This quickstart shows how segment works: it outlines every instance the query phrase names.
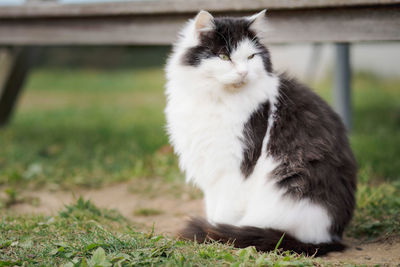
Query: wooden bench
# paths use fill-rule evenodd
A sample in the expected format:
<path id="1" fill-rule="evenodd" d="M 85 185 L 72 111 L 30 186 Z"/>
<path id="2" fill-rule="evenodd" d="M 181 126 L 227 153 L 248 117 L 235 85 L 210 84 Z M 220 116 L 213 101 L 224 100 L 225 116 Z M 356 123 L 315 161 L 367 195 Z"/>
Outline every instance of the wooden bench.
<path id="1" fill-rule="evenodd" d="M 336 67 L 334 85 L 335 107 L 350 129 L 351 123 L 350 72 L 348 43 L 370 41 L 400 41 L 400 0 L 226 0 L 144 0 L 142 1 L 84 4 L 37 3 L 18 6 L 0 6 L 0 46 L 11 48 L 14 55 L 14 59 L 0 95 L 0 127 L 8 121 L 19 93 L 36 53 L 36 47 L 43 45 L 169 45 L 175 40 L 176 34 L 186 20 L 194 15 L 201 9 L 207 10 L 217 15 L 245 15 L 267 8 L 269 22 L 271 30 L 266 40 L 269 43 L 328 42 L 337 44 Z"/>

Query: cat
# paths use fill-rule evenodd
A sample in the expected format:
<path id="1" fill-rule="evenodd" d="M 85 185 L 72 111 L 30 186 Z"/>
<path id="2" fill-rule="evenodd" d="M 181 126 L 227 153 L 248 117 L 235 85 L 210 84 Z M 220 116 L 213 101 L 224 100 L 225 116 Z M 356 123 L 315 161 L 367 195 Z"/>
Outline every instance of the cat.
<path id="1" fill-rule="evenodd" d="M 192 219 L 180 234 L 180 238 L 202 242 L 212 240 L 228 243 L 240 248 L 254 245 L 258 251 L 269 251 L 274 249 L 279 240 L 283 237 L 280 248 L 310 255 L 323 255 L 331 251 L 340 251 L 346 249 L 341 240 L 344 228 L 352 218 L 355 200 L 357 166 L 348 141 L 345 127 L 336 113 L 323 100 L 304 85 L 284 74 L 278 74 L 273 71 L 269 51 L 261 39 L 268 25 L 265 10 L 250 17 L 228 17 L 214 18 L 209 12 L 201 11 L 184 26 L 167 62 L 166 69 L 166 90 L 167 104 L 165 110 L 169 139 L 179 159 L 179 166 L 186 173 L 187 181 L 192 182 L 203 191 L 207 219 Z"/>

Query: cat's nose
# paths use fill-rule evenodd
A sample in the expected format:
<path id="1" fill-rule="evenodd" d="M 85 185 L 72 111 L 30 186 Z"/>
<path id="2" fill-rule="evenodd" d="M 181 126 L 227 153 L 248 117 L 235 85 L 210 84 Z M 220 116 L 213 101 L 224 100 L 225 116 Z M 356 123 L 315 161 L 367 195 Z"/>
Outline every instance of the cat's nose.
<path id="1" fill-rule="evenodd" d="M 241 70 L 237 72 L 242 78 L 245 78 L 247 76 L 248 72 L 247 70 Z"/>

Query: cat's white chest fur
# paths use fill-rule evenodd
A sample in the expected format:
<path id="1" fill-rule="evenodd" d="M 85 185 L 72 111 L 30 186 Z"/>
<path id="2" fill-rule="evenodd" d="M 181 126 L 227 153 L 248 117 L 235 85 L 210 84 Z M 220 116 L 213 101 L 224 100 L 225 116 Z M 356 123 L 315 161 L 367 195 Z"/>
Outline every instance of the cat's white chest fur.
<path id="1" fill-rule="evenodd" d="M 169 101 L 166 110 L 169 131 L 171 140 L 180 159 L 180 168 L 186 172 L 187 180 L 191 181 L 202 189 L 205 195 L 207 216 L 211 221 L 237 222 L 245 210 L 245 204 L 231 200 L 245 199 L 242 195 L 237 195 L 244 180 L 240 170 L 240 166 L 243 154 L 243 144 L 241 140 L 243 136 L 243 124 L 258 105 L 244 106 L 240 96 L 232 96 L 222 99 L 201 96 L 197 97 L 189 96 L 185 93 L 181 94 L 174 90 L 170 95 Z"/>
<path id="2" fill-rule="evenodd" d="M 180 156 L 180 166 L 186 172 L 188 181 L 191 180 L 204 190 L 210 185 L 215 183 L 225 173 L 229 171 L 234 172 L 240 172 L 239 167 L 242 155 L 242 145 L 240 141 L 243 129 L 243 124 L 246 118 L 241 114 L 234 114 L 234 112 L 226 110 L 224 105 L 219 106 L 212 100 L 201 100 L 186 98 L 182 96 L 177 104 L 172 99 L 168 104 L 166 111 L 168 120 L 168 128 L 173 143 L 177 152 Z"/>

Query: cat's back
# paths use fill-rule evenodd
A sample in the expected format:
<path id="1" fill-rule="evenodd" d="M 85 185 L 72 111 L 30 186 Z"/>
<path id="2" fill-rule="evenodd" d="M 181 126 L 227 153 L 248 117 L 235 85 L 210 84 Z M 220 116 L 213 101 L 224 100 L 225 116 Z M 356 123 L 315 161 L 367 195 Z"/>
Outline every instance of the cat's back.
<path id="1" fill-rule="evenodd" d="M 271 135 L 276 137 L 275 142 L 270 144 L 270 150 L 285 150 L 290 148 L 286 146 L 277 147 L 280 139 L 284 144 L 283 140 L 291 140 L 291 142 L 285 142 L 289 145 L 308 148 L 314 144 L 317 148 L 324 150 L 333 152 L 334 147 L 340 144 L 343 149 L 348 149 L 351 154 L 347 137 L 347 131 L 338 114 L 331 108 L 327 102 L 305 85 L 285 74 L 279 74 L 279 96 L 276 105 L 276 110 L 274 118 L 274 124 L 271 130 Z M 270 151 L 274 154 L 275 151 Z"/>
<path id="2" fill-rule="evenodd" d="M 306 165 L 313 164 L 326 165 L 341 170 L 337 173 L 343 174 L 347 177 L 346 179 L 354 189 L 357 169 L 356 162 L 347 137 L 347 130 L 337 113 L 331 108 L 327 102 L 306 86 L 302 84 L 295 79 L 288 77 L 285 73 L 278 76 L 280 81 L 279 90 L 279 94 L 274 117 L 274 121 L 271 131 L 270 143 L 267 148 L 270 154 L 277 158 L 285 158 L 285 160 L 295 162 L 299 165 Z"/>

